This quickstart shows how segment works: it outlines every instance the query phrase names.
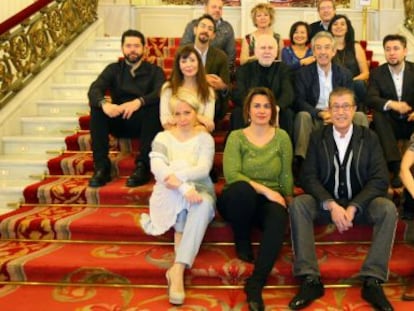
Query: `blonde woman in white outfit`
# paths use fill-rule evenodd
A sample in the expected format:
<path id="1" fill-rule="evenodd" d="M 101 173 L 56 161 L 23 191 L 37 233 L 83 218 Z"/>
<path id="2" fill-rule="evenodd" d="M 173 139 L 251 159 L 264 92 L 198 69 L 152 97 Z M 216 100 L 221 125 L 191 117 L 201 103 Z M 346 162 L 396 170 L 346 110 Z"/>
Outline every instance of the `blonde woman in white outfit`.
<path id="1" fill-rule="evenodd" d="M 175 246 L 175 262 L 166 272 L 169 300 L 173 304 L 183 304 L 185 299 L 184 282 L 184 269 L 191 267 L 198 252 L 208 225 L 214 216 L 215 196 L 213 184 L 209 176 L 209 172 L 213 164 L 214 152 L 214 141 L 211 135 L 204 130 L 197 126 L 197 115 L 200 104 L 195 96 L 189 96 L 187 92 L 179 92 L 171 98 L 170 107 L 175 119 L 175 126 L 157 135 L 152 144 L 152 150 L 150 154 L 151 170 L 155 177 L 156 181 L 150 200 L 150 215 L 143 214 L 140 221 L 142 227 L 147 234 L 161 235 L 174 226 L 175 232 L 174 240 Z"/>

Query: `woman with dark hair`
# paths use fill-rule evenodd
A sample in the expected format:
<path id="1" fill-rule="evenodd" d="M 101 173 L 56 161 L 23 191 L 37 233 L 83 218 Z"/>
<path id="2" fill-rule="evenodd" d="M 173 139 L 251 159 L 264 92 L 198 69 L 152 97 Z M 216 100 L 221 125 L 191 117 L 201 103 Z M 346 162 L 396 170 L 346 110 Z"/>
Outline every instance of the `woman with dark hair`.
<path id="1" fill-rule="evenodd" d="M 355 41 L 355 32 L 350 20 L 346 15 L 336 15 L 331 21 L 328 28 L 329 32 L 331 32 L 337 43 L 337 50 L 333 61 L 347 68 L 351 71 L 353 78 L 354 91 L 357 99 L 358 105 L 365 100 L 366 90 L 366 83 L 369 77 L 369 68 L 365 52 L 360 43 Z"/>
<path id="2" fill-rule="evenodd" d="M 208 84 L 201 58 L 199 54 L 192 45 L 186 45 L 179 49 L 175 56 L 172 73 L 169 81 L 164 84 L 161 90 L 160 103 L 160 117 L 161 123 L 164 129 L 168 129 L 175 126 L 175 119 L 170 108 L 170 99 L 182 88 L 186 89 L 188 93 L 192 93 L 199 100 L 200 108 L 198 111 L 197 118 L 199 125 L 205 128 L 208 132 L 212 132 L 214 128 L 215 96 L 214 90 Z"/>
<path id="3" fill-rule="evenodd" d="M 233 231 L 237 257 L 246 262 L 254 263 L 254 269 L 252 274 L 247 280 L 244 288 L 250 310 L 264 310 L 264 304 L 262 296 L 262 290 L 273 267 L 282 246 L 288 220 L 287 206 L 292 196 L 293 188 L 293 181 L 291 168 L 292 160 L 292 147 L 290 139 L 286 131 L 278 127 L 278 111 L 273 94 L 267 87 L 255 87 L 250 90 L 244 102 L 243 111 L 244 118 L 248 124 L 246 128 L 232 131 L 227 140 L 223 157 L 223 167 L 226 184 L 222 193 L 217 202 L 218 210 L 225 220 L 230 223 Z M 251 243 L 251 234 L 254 226 L 260 227 L 263 232 L 260 244 L 260 248 L 255 259 Z"/>
<path id="4" fill-rule="evenodd" d="M 309 36 L 310 32 L 309 26 L 306 22 L 298 21 L 291 26 L 289 36 L 291 44 L 287 46 L 282 49 L 282 61 L 288 65 L 292 70 L 296 70 L 303 66 L 313 63 L 315 59 L 312 54 L 312 50 L 309 46 L 310 40 Z"/>

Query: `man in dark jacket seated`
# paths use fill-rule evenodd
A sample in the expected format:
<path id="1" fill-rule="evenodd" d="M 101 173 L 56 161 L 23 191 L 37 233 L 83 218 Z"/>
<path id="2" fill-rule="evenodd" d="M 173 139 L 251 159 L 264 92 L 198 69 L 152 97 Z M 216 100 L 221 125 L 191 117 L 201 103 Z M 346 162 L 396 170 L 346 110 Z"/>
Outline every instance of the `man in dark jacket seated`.
<path id="1" fill-rule="evenodd" d="M 301 67 L 296 75 L 295 82 L 295 110 L 297 112 L 294 125 L 294 140 L 295 148 L 294 152 L 296 165 L 300 166 L 306 154 L 309 142 L 309 138 L 312 131 L 325 125 L 332 123 L 331 113 L 328 107 L 328 100 L 330 92 L 337 87 L 344 87 L 352 89 L 352 76 L 349 70 L 332 62 L 336 52 L 336 41 L 330 33 L 322 31 L 316 34 L 312 40 L 312 48 L 316 61 L 310 65 Z M 359 125 L 368 126 L 368 120 L 366 115 L 362 112 L 357 111 L 354 115 L 354 122 Z"/>
<path id="2" fill-rule="evenodd" d="M 360 271 L 360 276 L 363 282 L 362 297 L 376 309 L 386 311 L 394 310 L 383 292 L 381 284 L 388 279 L 388 265 L 392 250 L 398 215 L 394 203 L 386 197 L 388 186 L 388 172 L 379 139 L 371 129 L 352 123 L 356 108 L 353 91 L 345 88 L 336 88 L 329 96 L 329 109 L 332 124 L 321 128 L 312 134 L 301 176 L 301 181 L 305 194 L 295 197 L 289 209 L 294 257 L 293 274 L 303 280 L 298 293 L 291 301 L 289 307 L 296 310 L 306 307 L 314 300 L 324 295 L 324 287 L 320 279 L 321 274 L 318 266 L 313 227 L 316 218 L 322 223 L 332 222 L 340 233 L 351 230 L 354 224 L 367 223 L 373 226 L 372 243 Z"/>
<path id="3" fill-rule="evenodd" d="M 261 35 L 257 40 L 255 46 L 255 54 L 257 60 L 242 65 L 236 72 L 236 85 L 233 91 L 233 99 L 236 105 L 231 116 L 231 130 L 242 128 L 246 126 L 243 119 L 242 112 L 242 108 L 244 99 L 251 88 L 260 86 L 269 88 L 275 96 L 276 102 L 280 109 L 279 118 L 280 127 L 284 129 L 292 138 L 293 130 L 293 120 L 294 114 L 291 108 L 294 98 L 292 85 L 290 75 L 290 70 L 288 66 L 280 61 L 276 61 L 278 50 L 278 45 L 275 38 L 271 35 Z"/>
<path id="4" fill-rule="evenodd" d="M 126 186 L 133 187 L 148 183 L 150 176 L 149 159 L 148 155 L 151 149 L 151 142 L 161 127 L 159 119 L 159 95 L 161 87 L 165 80 L 162 69 L 143 60 L 145 41 L 143 34 L 135 30 L 128 30 L 122 34 L 121 45 L 124 58 L 115 63 L 109 64 L 91 85 L 88 94 L 91 107 L 91 121 L 90 125 L 91 131 L 94 166 L 95 171 L 89 183 L 92 188 L 102 186 L 111 180 L 111 164 L 108 157 L 109 143 L 108 134 L 112 134 L 117 137 L 131 138 L 135 137 L 140 139 L 140 151 L 136 159 L 136 168 L 132 175 L 127 179 Z M 110 99 L 104 96 L 109 91 Z"/>

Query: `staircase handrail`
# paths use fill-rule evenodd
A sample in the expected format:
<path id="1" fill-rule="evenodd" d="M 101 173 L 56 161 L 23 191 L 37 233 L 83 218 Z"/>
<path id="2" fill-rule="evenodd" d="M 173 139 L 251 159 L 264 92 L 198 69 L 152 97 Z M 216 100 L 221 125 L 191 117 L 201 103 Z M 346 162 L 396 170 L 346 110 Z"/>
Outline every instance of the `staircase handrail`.
<path id="1" fill-rule="evenodd" d="M 10 30 L 19 24 L 23 22 L 32 15 L 36 13 L 51 2 L 55 1 L 53 0 L 39 0 L 23 9 L 0 24 L 0 35 Z"/>
<path id="2" fill-rule="evenodd" d="M 85 0 L 81 1 L 65 0 L 39 0 L 0 24 L 0 110 L 48 64 L 91 24 L 97 20 L 97 12 L 98 0 Z"/>

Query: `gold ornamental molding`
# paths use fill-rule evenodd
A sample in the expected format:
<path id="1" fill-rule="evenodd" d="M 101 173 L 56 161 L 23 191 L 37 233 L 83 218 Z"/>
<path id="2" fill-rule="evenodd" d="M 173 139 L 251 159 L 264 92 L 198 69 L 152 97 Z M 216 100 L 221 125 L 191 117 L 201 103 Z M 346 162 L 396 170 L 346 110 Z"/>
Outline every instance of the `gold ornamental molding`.
<path id="1" fill-rule="evenodd" d="M 4 105 L 32 79 L 68 45 L 78 36 L 91 24 L 97 19 L 97 10 L 98 0 L 55 0 L 20 23 L 20 25 L 0 35 L 0 108 L 4 107 Z"/>
<path id="2" fill-rule="evenodd" d="M 414 34 L 414 0 L 404 0 L 405 19 L 404 26 Z"/>

